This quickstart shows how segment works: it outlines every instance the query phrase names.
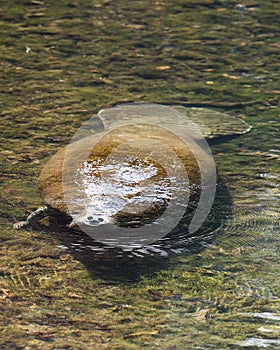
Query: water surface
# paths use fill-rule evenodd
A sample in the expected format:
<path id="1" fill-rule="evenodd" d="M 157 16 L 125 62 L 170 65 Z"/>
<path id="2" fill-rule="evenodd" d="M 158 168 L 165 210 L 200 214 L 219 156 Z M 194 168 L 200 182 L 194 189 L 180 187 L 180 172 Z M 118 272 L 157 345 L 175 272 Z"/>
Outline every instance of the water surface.
<path id="1" fill-rule="evenodd" d="M 198 1 L 83 1 L 67 0 L 60 2 L 52 1 L 6 1 L 2 6 L 0 37 L 1 47 L 1 193 L 0 340 L 3 349 L 201 349 L 278 348 L 280 331 L 279 288 L 279 158 L 279 3 L 273 0 L 252 2 L 202 0 Z M 225 143 L 216 144 L 212 148 L 223 184 L 230 193 L 233 215 L 226 224 L 224 233 L 213 243 L 193 254 L 176 256 L 169 259 L 154 259 L 152 254 L 132 260 L 127 256 L 116 261 L 92 259 L 78 247 L 85 246 L 84 238 L 64 233 L 14 231 L 11 225 L 44 203 L 36 191 L 36 180 L 47 159 L 60 147 L 67 144 L 81 124 L 103 107 L 130 101 L 165 103 L 212 108 L 241 117 L 254 127 L 251 133 Z M 68 251 L 60 242 L 66 239 L 78 248 Z"/>

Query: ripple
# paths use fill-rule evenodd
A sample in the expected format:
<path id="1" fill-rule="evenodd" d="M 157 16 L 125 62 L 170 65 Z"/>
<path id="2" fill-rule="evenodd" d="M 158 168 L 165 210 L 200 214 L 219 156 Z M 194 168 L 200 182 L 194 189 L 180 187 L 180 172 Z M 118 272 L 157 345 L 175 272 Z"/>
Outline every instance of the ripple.
<path id="1" fill-rule="evenodd" d="M 224 232 L 225 237 L 235 241 L 235 245 L 259 246 L 260 247 L 264 244 L 279 244 L 280 222 L 280 212 L 275 208 L 269 207 L 263 204 L 257 203 L 253 205 L 251 204 L 234 205 L 234 214 L 226 220 Z"/>
<path id="2" fill-rule="evenodd" d="M 222 186 L 218 186 L 218 188 L 215 202 L 206 220 L 200 229 L 193 233 L 188 233 L 188 226 L 191 221 L 197 206 L 197 201 L 194 200 L 190 202 L 183 218 L 180 222 L 168 235 L 152 244 L 137 248 L 129 246 L 125 247 L 118 247 L 108 246 L 91 238 L 92 237 L 75 232 L 69 235 L 61 234 L 59 238 L 61 242 L 59 248 L 68 250 L 75 255 L 78 253 L 82 258 L 90 259 L 91 261 L 104 260 L 142 260 L 153 258 L 158 259 L 167 258 L 176 255 L 189 254 L 197 252 L 208 247 L 217 237 L 222 235 L 226 218 L 229 217 L 232 207 L 228 200 L 228 194 L 226 188 Z M 207 210 L 207 203 L 205 204 Z"/>

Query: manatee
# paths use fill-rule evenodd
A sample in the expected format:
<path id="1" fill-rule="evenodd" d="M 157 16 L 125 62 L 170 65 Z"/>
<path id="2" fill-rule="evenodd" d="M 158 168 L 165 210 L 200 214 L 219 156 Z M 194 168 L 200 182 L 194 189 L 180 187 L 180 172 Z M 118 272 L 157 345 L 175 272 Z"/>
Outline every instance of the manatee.
<path id="1" fill-rule="evenodd" d="M 102 110 L 81 127 L 70 144 L 58 150 L 44 166 L 38 180 L 38 189 L 46 205 L 31 213 L 25 221 L 16 224 L 15 228 L 30 228 L 51 211 L 58 216 L 67 218 L 69 228 L 84 231 L 97 240 L 102 240 L 106 235 L 106 243 L 118 245 L 127 244 L 127 236 L 131 237 L 133 243 L 141 241 L 141 245 L 151 243 L 171 231 L 176 221 L 180 221 L 186 211 L 190 210 L 194 211 L 192 218 L 196 217 L 196 225 L 204 220 L 203 208 L 189 205 L 200 201 L 204 192 L 204 204 L 213 194 L 216 177 L 216 171 L 211 152 L 205 140 L 225 140 L 229 137 L 241 135 L 250 131 L 251 127 L 241 119 L 219 112 L 203 108 L 189 108 L 182 106 L 168 106 L 156 104 L 136 103 L 122 105 Z M 135 233 L 140 226 L 146 238 L 142 240 Z M 125 238 L 115 238 L 124 232 Z M 205 187 L 210 189 L 205 195 Z"/>

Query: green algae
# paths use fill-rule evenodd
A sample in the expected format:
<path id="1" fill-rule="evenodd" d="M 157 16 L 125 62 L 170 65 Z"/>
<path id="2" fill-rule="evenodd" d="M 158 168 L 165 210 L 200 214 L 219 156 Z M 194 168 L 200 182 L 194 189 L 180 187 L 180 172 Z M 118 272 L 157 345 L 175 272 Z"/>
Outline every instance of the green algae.
<path id="1" fill-rule="evenodd" d="M 279 315 L 279 146 L 279 57 L 277 1 L 259 1 L 258 6 L 241 10 L 234 1 L 149 1 L 67 1 L 58 3 L 54 1 L 5 1 L 0 25 L 1 59 L 1 158 L 0 339 L 3 349 L 210 349 L 241 348 L 237 343 L 251 337 L 266 337 L 259 329 L 263 327 L 279 327 L 277 321 L 253 317 L 254 313 L 267 312 Z M 61 146 L 67 144 L 79 126 L 103 107 L 126 101 L 147 101 L 213 107 L 246 119 L 254 128 L 250 134 L 213 148 L 218 169 L 230 190 L 240 227 L 225 233 L 216 244 L 199 253 L 162 262 L 153 261 L 145 266 L 138 262 L 134 267 L 125 262 L 116 268 L 96 261 L 86 268 L 82 262 L 59 247 L 59 237 L 49 232 L 14 231 L 12 224 L 43 203 L 36 191 L 36 180 L 44 163 Z"/>

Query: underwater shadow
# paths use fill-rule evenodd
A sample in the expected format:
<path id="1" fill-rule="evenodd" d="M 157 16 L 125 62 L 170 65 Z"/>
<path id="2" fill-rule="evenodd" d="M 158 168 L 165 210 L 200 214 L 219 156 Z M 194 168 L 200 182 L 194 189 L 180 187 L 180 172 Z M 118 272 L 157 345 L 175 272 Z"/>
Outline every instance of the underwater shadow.
<path id="1" fill-rule="evenodd" d="M 211 210 L 206 220 L 200 229 L 193 234 L 189 234 L 183 230 L 179 223 L 175 229 L 165 237 L 150 245 L 132 250 L 124 250 L 118 247 L 110 247 L 94 240 L 86 234 L 67 229 L 53 230 L 50 232 L 60 243 L 60 247 L 64 249 L 85 266 L 93 278 L 101 278 L 112 283 L 128 283 L 140 281 L 141 276 L 152 274 L 167 268 L 171 264 L 171 259 L 178 256 L 195 254 L 207 248 L 223 235 L 226 220 L 232 217 L 232 202 L 230 194 L 223 181 L 219 178 L 216 190 L 215 199 Z"/>

